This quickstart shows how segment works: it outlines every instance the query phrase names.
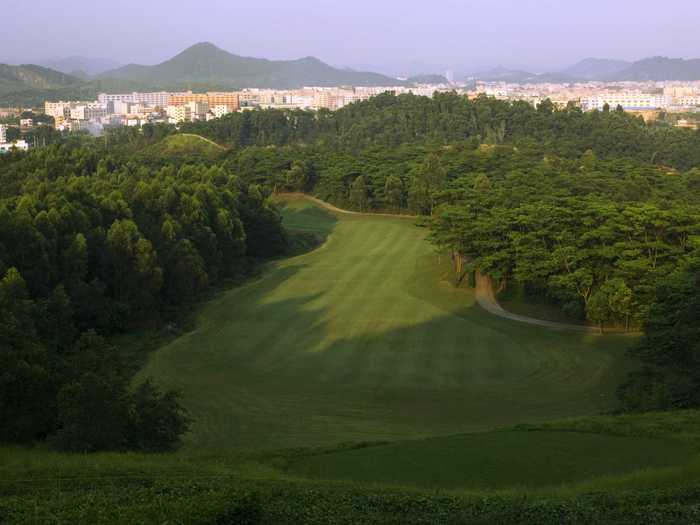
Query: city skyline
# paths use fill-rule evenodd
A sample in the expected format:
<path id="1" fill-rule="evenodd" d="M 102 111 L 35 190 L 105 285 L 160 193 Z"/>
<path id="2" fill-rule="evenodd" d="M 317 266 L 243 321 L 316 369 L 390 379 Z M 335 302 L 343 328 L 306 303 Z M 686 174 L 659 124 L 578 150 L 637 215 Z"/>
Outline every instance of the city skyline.
<path id="1" fill-rule="evenodd" d="M 50 1 L 38 0 L 29 4 L 13 4 L 3 7 L 5 20 L 32 20 L 26 24 L 12 23 L 2 28 L 6 36 L 0 50 L 0 62 L 13 64 L 37 62 L 58 57 L 78 56 L 107 58 L 122 63 L 160 64 L 194 42 L 209 41 L 237 55 L 274 59 L 292 59 L 311 55 L 336 66 L 395 74 L 438 72 L 450 67 L 460 74 L 499 65 L 541 72 L 559 70 L 587 57 L 634 60 L 657 55 L 687 58 L 700 58 L 700 43 L 694 37 L 693 22 L 700 13 L 700 4 L 684 0 L 675 1 L 672 10 L 647 1 L 607 3 L 601 0 L 592 0 L 585 6 L 568 6 L 549 0 L 503 1 L 496 6 L 484 0 L 437 0 L 427 10 L 424 3 L 388 1 L 380 4 L 362 0 L 350 4 L 310 0 L 302 5 L 274 0 L 263 5 L 236 6 L 220 0 L 211 0 L 203 11 L 200 4 L 188 0 L 177 4 L 158 0 L 146 4 L 127 0 L 116 6 L 79 0 Z M 31 16 L 39 9 L 45 14 L 41 17 Z M 676 15 L 679 9 L 686 14 L 681 19 Z M 161 23 L 167 13 L 168 24 Z"/>

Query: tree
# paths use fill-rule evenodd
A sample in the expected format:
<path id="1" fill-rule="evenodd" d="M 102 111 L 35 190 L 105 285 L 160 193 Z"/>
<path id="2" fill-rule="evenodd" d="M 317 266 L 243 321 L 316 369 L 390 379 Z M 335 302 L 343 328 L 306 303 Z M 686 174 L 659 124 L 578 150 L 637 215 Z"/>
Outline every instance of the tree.
<path id="1" fill-rule="evenodd" d="M 696 263 L 687 270 L 675 272 L 660 282 L 656 289 L 654 302 L 650 309 L 649 318 L 646 324 L 644 336 L 631 353 L 643 363 L 642 369 L 630 375 L 629 379 L 620 389 L 618 394 L 626 409 L 633 411 L 666 410 L 700 407 L 700 310 L 700 265 Z"/>
<path id="2" fill-rule="evenodd" d="M 409 192 L 409 198 L 414 209 L 420 213 L 433 214 L 435 202 L 434 194 L 446 178 L 446 171 L 437 155 L 431 154 L 426 157 L 424 161 L 415 168 L 412 173 L 412 180 Z"/>
<path id="3" fill-rule="evenodd" d="M 386 178 L 384 189 L 385 200 L 388 206 L 397 212 L 401 208 L 403 200 L 403 186 L 400 178 L 393 175 L 391 175 Z"/>
<path id="4" fill-rule="evenodd" d="M 179 395 L 172 390 L 161 394 L 150 378 L 136 387 L 130 398 L 131 410 L 127 431 L 128 444 L 130 449 L 149 451 L 171 451 L 180 443 L 180 438 L 189 428 L 190 421 L 179 402 Z"/>
<path id="5" fill-rule="evenodd" d="M 368 191 L 364 176 L 360 175 L 352 182 L 350 190 L 350 201 L 353 206 L 361 211 L 365 211 L 368 203 Z"/>
<path id="6" fill-rule="evenodd" d="M 101 377 L 92 372 L 86 372 L 76 381 L 63 386 L 58 394 L 58 429 L 51 439 L 52 444 L 62 450 L 78 452 L 89 452 L 101 450 L 120 450 L 126 446 L 126 429 L 128 414 L 128 402 L 122 382 L 110 377 Z"/>
<path id="7" fill-rule="evenodd" d="M 285 176 L 286 188 L 292 191 L 305 191 L 307 188 L 308 180 L 308 176 L 303 163 L 299 161 L 294 161 Z"/>

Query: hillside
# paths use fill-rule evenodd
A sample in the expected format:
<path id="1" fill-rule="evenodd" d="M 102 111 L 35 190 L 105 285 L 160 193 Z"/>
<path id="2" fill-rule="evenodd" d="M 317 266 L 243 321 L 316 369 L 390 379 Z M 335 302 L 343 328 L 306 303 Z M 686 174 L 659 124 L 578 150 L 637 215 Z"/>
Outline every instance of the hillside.
<path id="1" fill-rule="evenodd" d="M 683 81 L 700 80 L 700 59 L 675 59 L 664 57 L 651 57 L 632 63 L 620 60 L 587 58 L 562 71 L 539 74 L 521 70 L 512 70 L 501 66 L 476 74 L 476 78 L 486 81 L 521 83 L 554 82 L 552 83 L 598 81 L 655 81 L 674 80 Z"/>
<path id="2" fill-rule="evenodd" d="M 145 155 L 163 156 L 176 159 L 179 158 L 183 160 L 195 158 L 208 159 L 218 158 L 225 149 L 210 140 L 197 135 L 187 134 L 177 134 L 169 136 L 145 150 Z"/>
<path id="3" fill-rule="evenodd" d="M 108 79 L 126 79 L 158 86 L 169 87 L 185 86 L 195 83 L 210 84 L 235 88 L 253 87 L 270 88 L 297 88 L 306 85 L 328 86 L 341 85 L 374 86 L 400 84 L 397 80 L 375 73 L 358 72 L 336 69 L 313 57 L 309 57 L 288 61 L 278 61 L 238 56 L 223 50 L 210 43 L 199 43 L 185 50 L 176 56 L 162 63 L 151 66 L 133 64 L 103 73 L 99 78 Z"/>
<path id="4" fill-rule="evenodd" d="M 566 69 L 562 73 L 570 76 L 576 78 L 589 80 L 593 80 L 616 74 L 631 66 L 630 63 L 622 60 L 587 58 Z"/>
<path id="5" fill-rule="evenodd" d="M 628 81 L 643 81 L 680 80 L 685 81 L 700 80 L 700 59 L 692 59 L 688 60 L 663 57 L 653 57 L 641 60 L 634 63 L 628 67 L 616 73 L 605 77 L 607 80 Z"/>
<path id="6" fill-rule="evenodd" d="M 34 89 L 40 89 L 61 88 L 80 83 L 80 79 L 67 74 L 40 66 L 34 65 L 23 65 L 15 66 L 4 64 L 0 64 L 0 90 L 4 91 L 25 89 L 29 88 Z"/>
<path id="7" fill-rule="evenodd" d="M 120 67 L 122 64 L 110 59 L 85 57 L 81 56 L 71 56 L 63 58 L 53 58 L 40 61 L 39 65 L 64 73 L 74 75 L 74 72 L 81 72 L 88 76 L 92 76 L 97 75 L 105 71 Z"/>
<path id="8" fill-rule="evenodd" d="M 414 75 L 407 79 L 407 82 L 411 84 L 448 84 L 449 82 L 445 76 L 437 74 L 420 74 L 418 75 Z"/>

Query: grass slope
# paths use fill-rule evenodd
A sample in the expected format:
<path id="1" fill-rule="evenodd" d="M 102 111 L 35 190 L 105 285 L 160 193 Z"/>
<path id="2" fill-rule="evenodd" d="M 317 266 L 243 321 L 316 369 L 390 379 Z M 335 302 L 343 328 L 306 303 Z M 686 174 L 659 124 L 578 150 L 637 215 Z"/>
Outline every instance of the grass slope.
<path id="1" fill-rule="evenodd" d="M 186 444 L 194 448 L 262 447 L 269 448 L 326 445 L 345 441 L 390 440 L 481 430 L 516 423 L 608 411 L 614 404 L 614 391 L 627 369 L 624 351 L 629 339 L 557 332 L 496 319 L 474 306 L 472 295 L 440 281 L 444 263 L 425 240 L 426 230 L 415 227 L 410 220 L 385 217 L 338 215 L 326 244 L 314 252 L 278 263 L 258 281 L 224 294 L 202 309 L 197 330 L 156 351 L 142 373 L 183 392 L 185 404 L 196 419 Z M 319 209 L 305 202 L 295 202 L 284 214 L 298 228 L 307 216 L 310 229 L 319 223 Z"/>
<path id="2" fill-rule="evenodd" d="M 212 453 L 205 450 L 189 450 L 173 455 L 115 454 L 61 454 L 38 449 L 0 448 L 0 523 L 143 524 L 283 524 L 316 523 L 340 524 L 515 523 L 523 525 L 570 524 L 695 524 L 700 522 L 700 419 L 697 411 L 572 419 L 483 434 L 421 440 L 353 450 L 341 447 L 321 451 L 241 452 Z M 337 481 L 299 478 L 299 464 L 313 475 L 311 461 L 325 461 L 325 468 L 334 467 Z M 296 478 L 284 474 L 290 465 L 297 468 Z M 340 465 L 351 475 L 337 476 Z M 560 481 L 574 481 L 561 486 L 550 486 Z"/>
<path id="3" fill-rule="evenodd" d="M 209 159 L 214 159 L 220 156 L 226 149 L 206 138 L 193 134 L 178 133 L 169 136 L 158 143 L 151 146 L 147 154 L 160 156 L 190 158 L 195 157 Z"/>
<path id="4" fill-rule="evenodd" d="M 689 447 L 670 440 L 620 436 L 611 436 L 588 433 L 533 431 L 502 431 L 444 437 L 372 446 L 302 458 L 291 463 L 288 471 L 312 479 L 336 479 L 368 484 L 388 484 L 429 488 L 499 489 L 517 487 L 530 488 L 563 484 L 643 469 L 681 464 L 689 455 Z"/>

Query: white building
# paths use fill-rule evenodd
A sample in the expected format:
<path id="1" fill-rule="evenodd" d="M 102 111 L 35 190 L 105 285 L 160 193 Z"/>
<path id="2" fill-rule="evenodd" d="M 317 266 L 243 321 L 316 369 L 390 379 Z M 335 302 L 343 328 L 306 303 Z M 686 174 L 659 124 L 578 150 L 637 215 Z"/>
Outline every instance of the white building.
<path id="1" fill-rule="evenodd" d="M 106 105 L 99 103 L 89 103 L 85 104 L 77 105 L 70 108 L 70 118 L 73 120 L 93 120 L 106 117 L 108 113 Z"/>
<path id="2" fill-rule="evenodd" d="M 192 120 L 191 109 L 189 105 L 184 105 L 180 106 L 166 106 L 166 113 L 168 117 L 169 123 L 176 124 Z"/>
<path id="3" fill-rule="evenodd" d="M 6 143 L 7 141 L 7 126 L 5 125 L 0 124 L 0 143 Z"/>
<path id="4" fill-rule="evenodd" d="M 214 116 L 216 118 L 220 118 L 225 115 L 234 112 L 233 108 L 227 105 L 217 105 L 212 108 L 211 107 L 211 112 Z"/>
<path id="5" fill-rule="evenodd" d="M 27 151 L 29 148 L 29 144 L 24 140 L 19 140 L 12 143 L 2 142 L 0 144 L 0 153 L 5 153 L 10 151 L 15 148 L 21 151 Z"/>
<path id="6" fill-rule="evenodd" d="M 98 101 L 102 104 L 106 104 L 110 102 L 121 102 L 137 104 L 142 104 L 148 107 L 157 107 L 164 108 L 169 105 L 171 93 L 163 91 L 161 92 L 153 92 L 145 93 L 135 92 L 128 94 L 112 94 L 100 93 L 98 96 Z"/>
<path id="7" fill-rule="evenodd" d="M 584 98 L 581 101 L 581 107 L 585 110 L 603 110 L 607 104 L 612 111 L 619 106 L 626 110 L 649 110 L 667 108 L 671 103 L 671 98 L 667 96 L 654 94 L 649 94 L 634 92 L 621 92 L 617 93 L 606 93 Z"/>

